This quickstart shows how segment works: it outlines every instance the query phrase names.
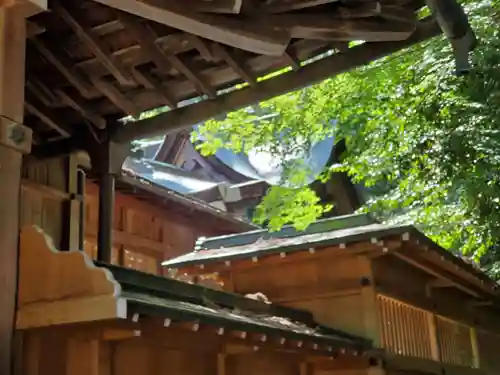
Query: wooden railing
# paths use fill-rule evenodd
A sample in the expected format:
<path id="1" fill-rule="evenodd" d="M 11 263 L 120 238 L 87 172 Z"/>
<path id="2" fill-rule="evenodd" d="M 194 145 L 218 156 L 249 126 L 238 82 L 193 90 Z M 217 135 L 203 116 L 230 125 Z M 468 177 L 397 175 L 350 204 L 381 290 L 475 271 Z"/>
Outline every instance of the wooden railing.
<path id="1" fill-rule="evenodd" d="M 393 354 L 430 359 L 433 359 L 433 352 L 432 339 L 429 322 L 429 313 L 396 300 L 379 294 L 378 299 L 379 313 L 381 332 L 381 342 L 383 347 L 389 352 Z"/>
<path id="2" fill-rule="evenodd" d="M 397 300 L 383 295 L 377 295 L 379 313 L 381 345 L 391 354 L 434 360 L 447 364 L 468 367 L 482 367 L 486 364 L 490 368 L 500 368 L 500 355 L 498 349 L 500 345 L 500 336 L 476 333 L 475 329 L 435 314 L 431 312 L 417 308 Z M 478 353 L 482 353 L 480 359 Z"/>

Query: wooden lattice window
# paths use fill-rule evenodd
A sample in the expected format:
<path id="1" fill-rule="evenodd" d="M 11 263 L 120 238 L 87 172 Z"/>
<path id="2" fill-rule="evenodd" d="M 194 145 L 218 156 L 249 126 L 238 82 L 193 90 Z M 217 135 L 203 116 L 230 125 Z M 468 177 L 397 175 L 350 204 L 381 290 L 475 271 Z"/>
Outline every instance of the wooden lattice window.
<path id="1" fill-rule="evenodd" d="M 470 327 L 461 324 L 443 317 L 437 315 L 436 322 L 437 335 L 441 362 L 456 365 L 470 367 L 474 367 L 474 356 L 471 338 L 471 331 Z"/>
<path id="2" fill-rule="evenodd" d="M 429 320 L 432 317 L 429 312 L 419 309 L 383 295 L 379 295 L 378 299 L 381 340 L 383 347 L 389 352 L 393 354 L 423 358 L 432 359 L 432 351 L 431 336 Z"/>

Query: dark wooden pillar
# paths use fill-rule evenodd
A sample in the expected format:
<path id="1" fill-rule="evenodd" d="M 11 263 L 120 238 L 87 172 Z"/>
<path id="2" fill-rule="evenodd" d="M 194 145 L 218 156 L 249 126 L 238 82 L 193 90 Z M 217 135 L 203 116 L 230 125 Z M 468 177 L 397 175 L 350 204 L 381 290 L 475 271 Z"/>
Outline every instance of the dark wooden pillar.
<path id="1" fill-rule="evenodd" d="M 129 145 L 117 144 L 108 141 L 103 143 L 93 145 L 92 149 L 89 153 L 91 158 L 93 172 L 99 176 L 99 207 L 98 230 L 98 241 L 97 260 L 108 263 L 111 263 L 111 258 L 113 242 L 113 228 L 115 197 L 115 178 L 121 174 L 121 169 L 124 161 L 130 150 Z"/>
<path id="2" fill-rule="evenodd" d="M 22 160 L 23 154 L 29 153 L 31 149 L 31 130 L 23 125 L 24 103 L 26 26 L 25 17 L 33 13 L 36 8 L 30 1 L 22 2 L 10 1 L 8 6 L 0 6 L 0 374 L 12 375 L 13 344 L 18 270 L 18 252 L 20 209 L 20 184 Z"/>
<path id="3" fill-rule="evenodd" d="M 97 260 L 109 263 L 111 262 L 111 257 L 113 242 L 113 223 L 114 215 L 115 193 L 115 175 L 111 173 L 104 173 L 100 176 L 99 183 L 99 207 L 98 230 L 98 241 Z"/>

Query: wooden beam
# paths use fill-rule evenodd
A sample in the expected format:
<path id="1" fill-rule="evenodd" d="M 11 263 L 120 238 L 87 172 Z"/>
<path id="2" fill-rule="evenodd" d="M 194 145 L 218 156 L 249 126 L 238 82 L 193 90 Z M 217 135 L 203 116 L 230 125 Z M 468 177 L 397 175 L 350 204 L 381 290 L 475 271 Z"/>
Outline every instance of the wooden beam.
<path id="1" fill-rule="evenodd" d="M 130 72 L 126 70 L 116 58 L 111 53 L 107 47 L 93 34 L 89 27 L 86 27 L 80 20 L 77 12 L 69 10 L 56 0 L 51 2 L 51 6 L 54 11 L 73 31 L 77 35 L 81 41 L 96 57 L 122 85 L 130 85 L 133 80 Z"/>
<path id="2" fill-rule="evenodd" d="M 43 27 L 34 22 L 28 21 L 27 22 L 27 37 L 30 38 L 41 34 L 47 30 Z"/>
<path id="3" fill-rule="evenodd" d="M 487 299 L 486 293 L 470 285 L 465 281 L 461 280 L 459 277 L 452 274 L 445 270 L 439 268 L 427 260 L 415 255 L 414 249 L 402 249 L 392 254 L 400 259 L 418 268 L 439 279 L 443 280 L 442 283 L 450 282 L 452 286 L 474 297 L 479 297 L 477 298 L 486 297 Z"/>
<path id="4" fill-rule="evenodd" d="M 433 288 L 444 288 L 453 287 L 454 285 L 451 281 L 437 278 L 427 283 L 428 287 Z"/>
<path id="5" fill-rule="evenodd" d="M 355 2 L 351 3 L 347 2 L 345 5 L 336 7 L 335 9 L 329 12 L 329 17 L 334 18 L 339 17 L 344 19 L 349 18 L 360 18 L 380 15 L 382 7 L 380 3 L 376 2 Z M 299 0 L 297 1 L 279 0 L 269 4 L 268 6 L 263 8 L 263 12 L 272 13 L 284 13 L 288 11 L 302 9 L 330 3 L 337 0 L 317 0 L 307 1 Z"/>
<path id="6" fill-rule="evenodd" d="M 292 49 L 291 47 L 288 47 L 286 51 L 284 53 L 283 57 L 286 62 L 294 71 L 298 71 L 301 68 L 300 61 L 296 56 L 295 53 Z"/>
<path id="7" fill-rule="evenodd" d="M 193 34 L 202 37 L 209 37 L 214 41 L 259 54 L 274 56 L 281 56 L 290 40 L 289 35 L 285 32 L 276 30 L 270 25 L 265 25 L 239 20 L 235 20 L 222 16 L 197 13 L 189 9 L 189 5 L 183 5 L 180 1 L 170 0 L 93 0 L 113 8 Z"/>
<path id="8" fill-rule="evenodd" d="M 156 38 L 152 29 L 148 26 L 141 22 L 141 20 L 136 17 L 123 12 L 117 12 L 120 23 L 129 31 L 130 31 L 137 41 L 144 54 L 149 57 L 160 71 L 167 75 L 171 74 L 172 66 L 162 51 L 156 43 Z"/>
<path id="9" fill-rule="evenodd" d="M 48 109 L 37 106 L 34 102 L 27 99 L 25 102 L 25 107 L 28 112 L 37 117 L 44 123 L 52 129 L 58 132 L 65 138 L 69 137 L 71 135 L 71 131 L 65 125 L 61 120 L 58 120 L 55 114 L 50 112 Z"/>
<path id="10" fill-rule="evenodd" d="M 69 95 L 65 91 L 61 90 L 56 90 L 56 92 L 63 102 L 67 105 L 72 108 L 85 118 L 88 120 L 98 128 L 103 130 L 106 126 L 106 120 L 91 110 L 84 101 Z"/>
<path id="11" fill-rule="evenodd" d="M 416 20 L 413 22 L 381 21 L 375 18 L 357 19 L 344 19 L 328 14 L 309 14 L 305 15 L 286 14 L 282 15 L 267 16 L 264 22 L 272 24 L 276 27 L 287 30 L 293 38 L 348 41 L 355 40 L 363 40 L 368 42 L 381 41 L 395 41 L 407 39 L 414 32 L 416 24 Z"/>
<path id="12" fill-rule="evenodd" d="M 316 83 L 334 75 L 345 72 L 368 63 L 376 59 L 387 55 L 439 34 L 441 30 L 434 21 L 426 20 L 420 22 L 415 32 L 411 37 L 403 41 L 382 43 L 367 43 L 351 48 L 344 53 L 328 57 L 302 67 L 299 72 L 286 73 L 272 79 L 261 82 L 257 85 L 232 92 L 221 97 L 210 101 L 204 101 L 137 122 L 118 129 L 113 137 L 118 142 L 127 142 L 144 136 L 163 135 L 167 132 L 186 128 L 210 118 L 251 105 L 257 102 L 267 100 L 273 97 Z"/>
<path id="13" fill-rule="evenodd" d="M 54 52 L 54 48 L 49 49 L 45 45 L 39 38 L 32 38 L 31 42 L 42 56 L 58 70 L 67 80 L 71 84 L 77 89 L 78 89 L 82 96 L 87 97 L 91 90 L 90 84 L 81 73 L 75 70 L 72 66 L 68 58 L 63 55 L 62 52 L 55 54 Z"/>
<path id="14" fill-rule="evenodd" d="M 240 13 L 243 4 L 243 0 L 212 0 L 208 1 L 204 0 L 191 0 L 188 6 L 199 12 L 215 13 L 230 14 L 236 14 Z"/>
<path id="15" fill-rule="evenodd" d="M 192 69 L 176 55 L 168 52 L 167 56 L 174 67 L 190 81 L 200 90 L 208 96 L 209 98 L 214 99 L 217 95 L 215 89 L 211 87 L 205 82 L 203 78 L 199 76 L 197 72 Z"/>
<path id="16" fill-rule="evenodd" d="M 133 117 L 137 117 L 141 114 L 141 110 L 133 103 L 123 94 L 110 82 L 100 78 L 91 77 L 91 80 L 95 87 L 120 109 L 129 115 Z"/>
<path id="17" fill-rule="evenodd" d="M 214 42 L 213 47 L 214 52 L 222 58 L 239 76 L 247 82 L 252 85 L 257 83 L 256 79 L 253 75 L 253 73 L 248 71 L 248 69 L 244 68 L 242 61 L 238 61 L 237 57 L 236 57 L 222 45 L 215 43 Z"/>
<path id="18" fill-rule="evenodd" d="M 152 76 L 150 72 L 146 69 L 142 68 L 135 68 L 132 73 L 136 75 L 136 79 L 147 88 L 153 89 L 163 98 L 166 105 L 173 109 L 177 108 L 177 102 L 174 96 L 168 90 L 159 80 Z"/>
<path id="19" fill-rule="evenodd" d="M 55 105 L 60 101 L 54 93 L 47 87 L 45 83 L 41 82 L 38 78 L 31 75 L 28 75 L 26 82 L 26 88 L 42 103 L 47 107 L 51 107 Z"/>
<path id="20" fill-rule="evenodd" d="M 195 72 L 187 67 L 175 54 L 164 50 L 155 42 L 158 37 L 152 28 L 142 22 L 134 16 L 121 12 L 120 11 L 119 18 L 123 25 L 132 32 L 147 56 L 150 56 L 156 66 L 166 74 L 170 74 L 172 66 L 192 82 L 201 94 L 205 93 L 213 99 L 216 95 L 215 90 L 205 83 L 203 79 Z"/>
<path id="21" fill-rule="evenodd" d="M 277 0 L 268 3 L 270 4 L 263 9 L 269 13 L 279 13 L 297 10 L 313 7 L 330 3 L 337 2 L 337 0 Z"/>
<path id="22" fill-rule="evenodd" d="M 210 62 L 215 60 L 215 59 L 209 47 L 208 42 L 204 39 L 192 34 L 186 34 L 187 39 L 192 45 L 193 47 L 197 49 L 201 56 L 204 60 Z"/>

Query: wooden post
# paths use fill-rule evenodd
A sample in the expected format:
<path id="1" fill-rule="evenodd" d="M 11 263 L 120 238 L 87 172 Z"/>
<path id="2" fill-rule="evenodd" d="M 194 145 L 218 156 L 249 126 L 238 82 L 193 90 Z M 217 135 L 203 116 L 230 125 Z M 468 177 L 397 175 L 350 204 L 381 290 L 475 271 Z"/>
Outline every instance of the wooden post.
<path id="1" fill-rule="evenodd" d="M 473 367 L 478 369 L 481 367 L 480 352 L 478 342 L 478 338 L 477 329 L 472 327 L 470 329 L 469 327 L 472 351 L 473 357 Z"/>
<path id="2" fill-rule="evenodd" d="M 433 360 L 439 362 L 440 360 L 440 353 L 439 342 L 437 334 L 437 332 L 436 315 L 432 312 L 428 312 L 426 313 L 427 317 L 427 321 L 429 332 L 430 337 L 429 338 L 430 342 L 431 354 Z"/>
<path id="3" fill-rule="evenodd" d="M 10 1 L 8 6 L 0 6 L 0 291 L 0 374 L 12 374 L 13 342 L 16 302 L 19 224 L 20 186 L 22 156 L 31 151 L 31 130 L 22 125 L 24 112 L 25 61 L 26 23 L 25 19 L 26 11 L 33 12 L 37 6 L 28 1 L 20 2 Z"/>
<path id="4" fill-rule="evenodd" d="M 433 360 L 439 362 L 441 361 L 441 356 L 440 343 L 438 335 L 437 316 L 434 312 L 427 312 L 427 321 L 429 332 L 429 338 L 430 342 L 431 354 Z M 427 297 L 432 299 L 432 288 L 427 283 L 425 291 Z"/>
<path id="5" fill-rule="evenodd" d="M 121 175 L 123 162 L 129 153 L 131 147 L 127 144 L 117 144 L 109 141 L 87 145 L 92 165 L 93 171 L 98 175 L 100 180 L 99 193 L 98 243 L 97 260 L 111 264 L 111 257 L 113 242 L 113 227 L 115 200 L 115 177 Z"/>
<path id="6" fill-rule="evenodd" d="M 112 250 L 113 244 L 113 227 L 114 215 L 115 193 L 115 176 L 111 173 L 103 173 L 100 178 L 99 196 L 98 241 L 97 260 L 108 263 L 111 263 Z"/>
<path id="7" fill-rule="evenodd" d="M 372 340 L 374 347 L 381 347 L 380 323 L 376 291 L 373 285 L 374 283 L 374 277 L 372 267 L 371 260 L 364 256 L 359 256 L 358 259 L 359 265 L 359 269 L 364 278 L 370 280 L 370 284 L 363 287 L 361 291 L 362 306 L 363 312 L 363 318 L 365 330 L 365 336 Z"/>
<path id="8" fill-rule="evenodd" d="M 79 243 L 80 233 L 80 227 L 79 223 L 80 219 L 80 207 L 82 198 L 78 193 L 78 167 L 76 155 L 73 154 L 66 157 L 65 163 L 66 183 L 66 191 L 70 194 L 70 198 L 64 205 L 64 213 L 62 241 L 61 248 L 65 250 L 72 250 L 76 249 L 83 250 L 83 245 L 81 248 Z"/>

